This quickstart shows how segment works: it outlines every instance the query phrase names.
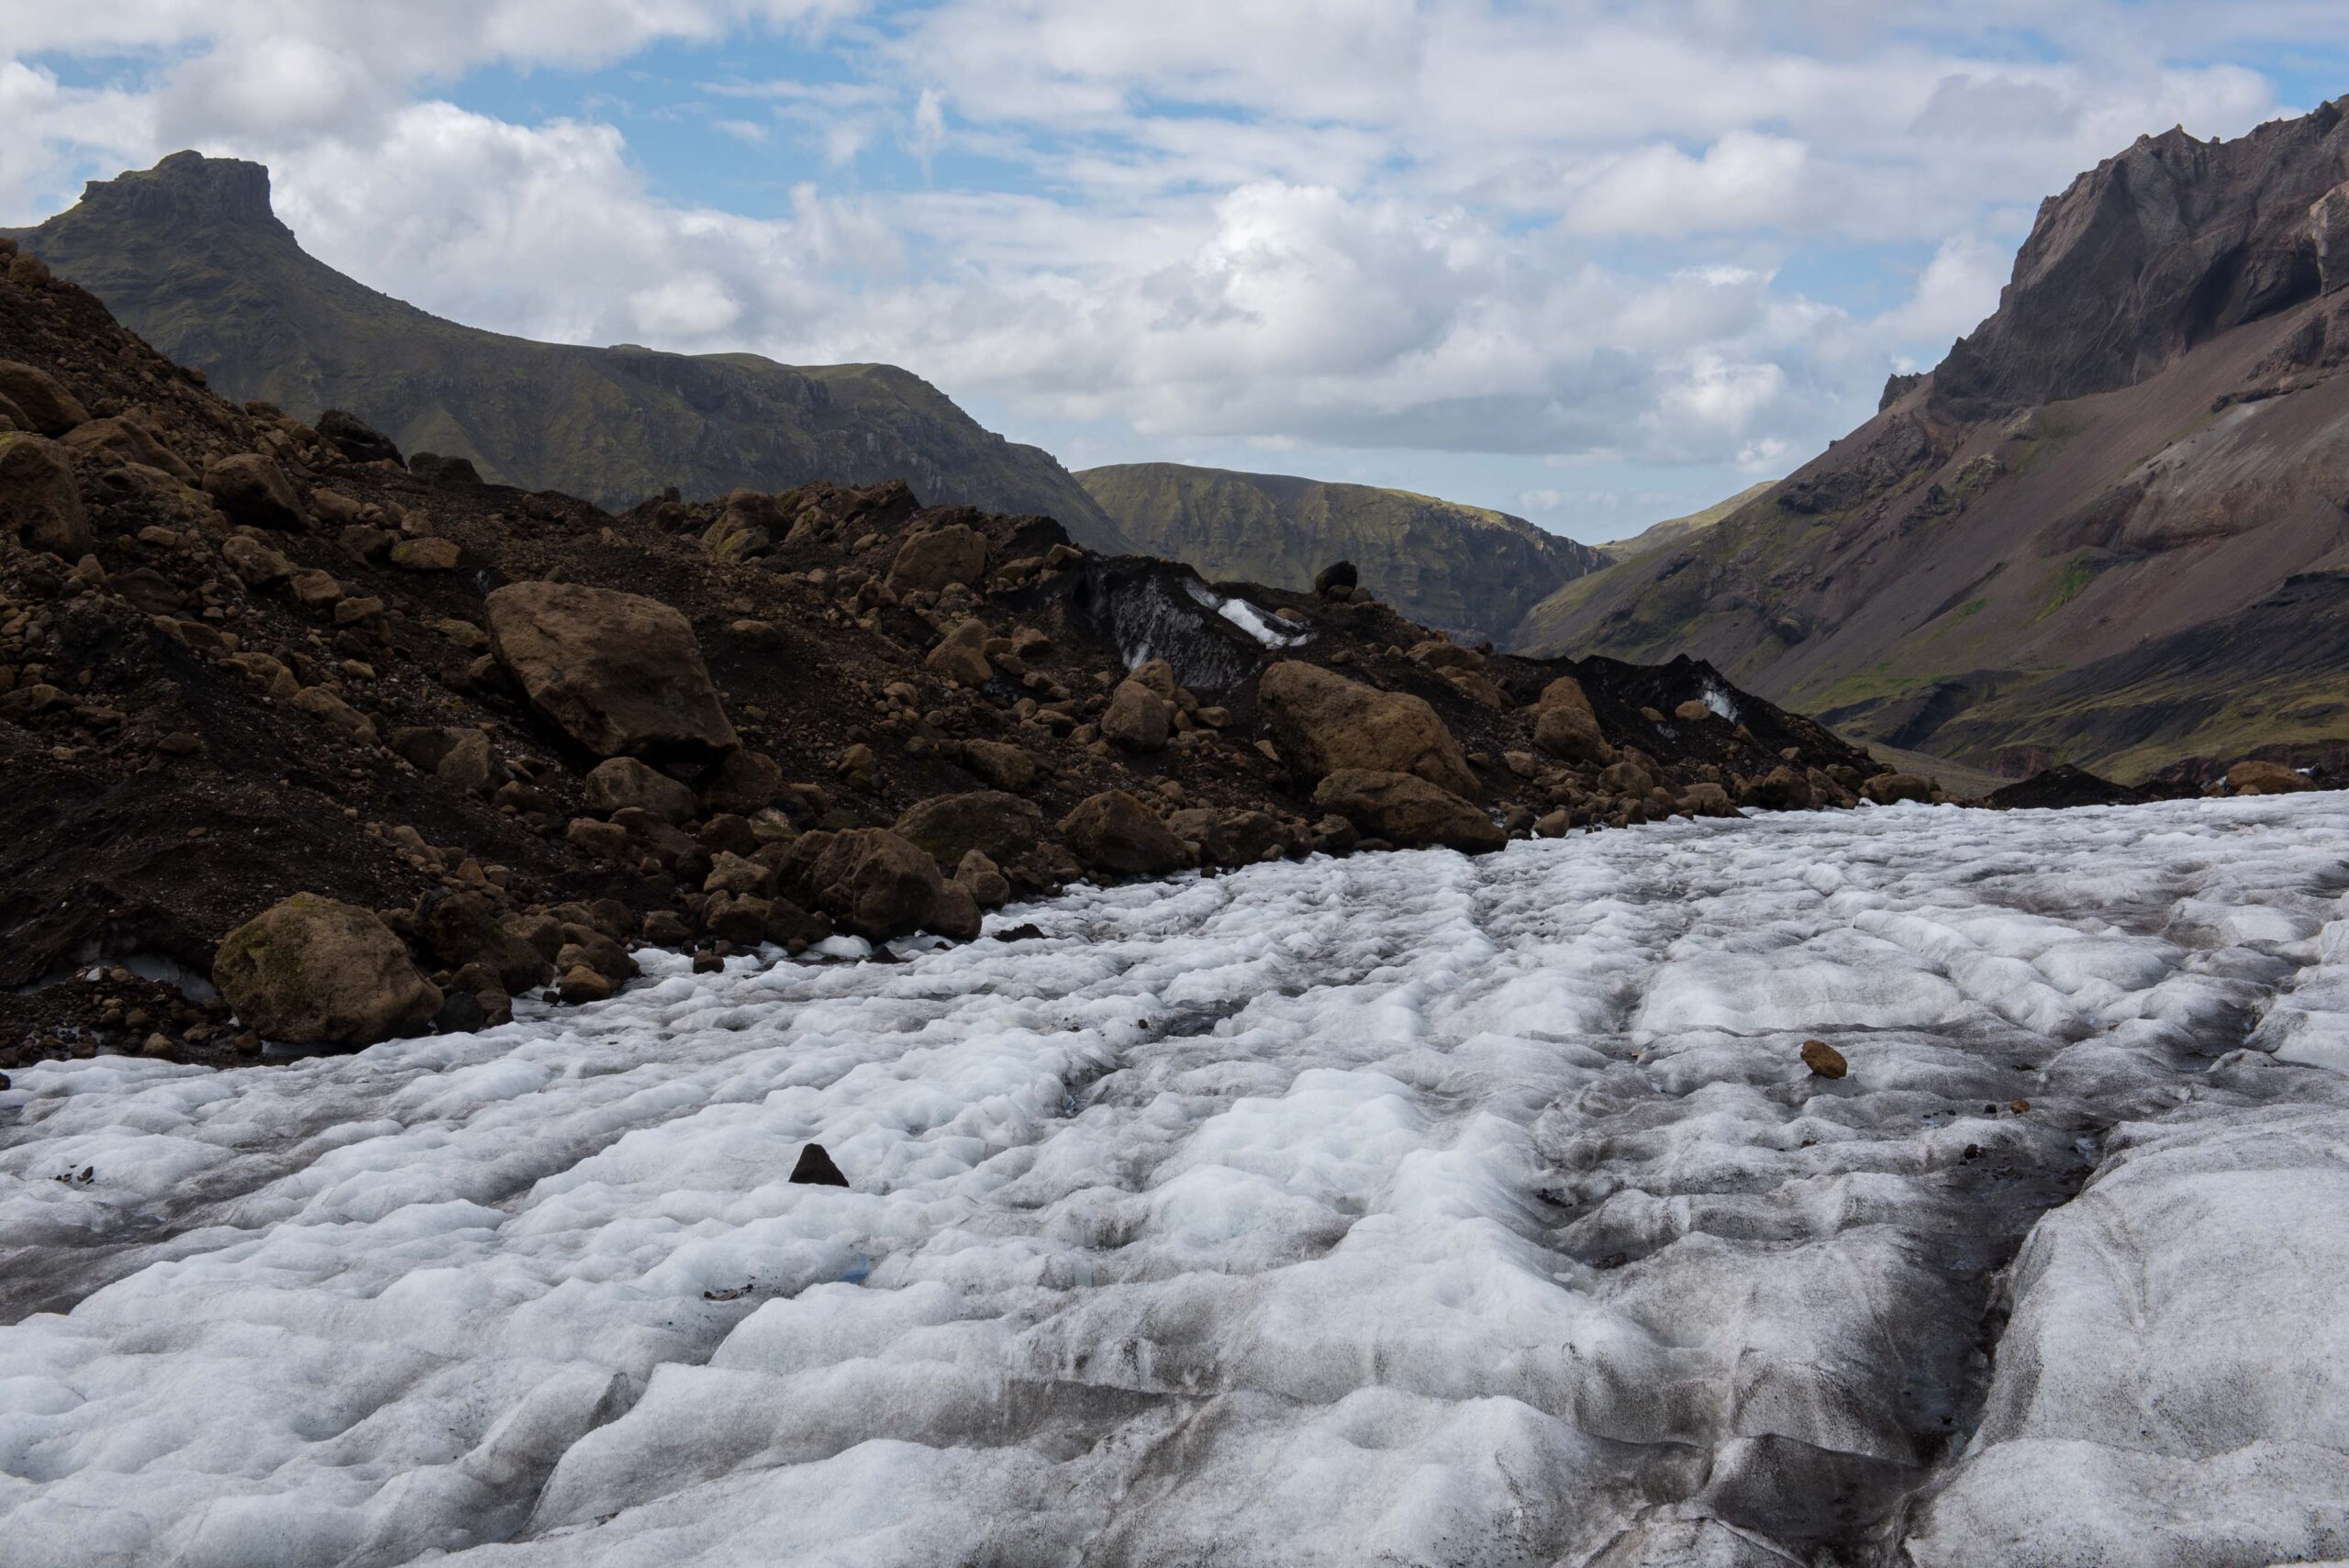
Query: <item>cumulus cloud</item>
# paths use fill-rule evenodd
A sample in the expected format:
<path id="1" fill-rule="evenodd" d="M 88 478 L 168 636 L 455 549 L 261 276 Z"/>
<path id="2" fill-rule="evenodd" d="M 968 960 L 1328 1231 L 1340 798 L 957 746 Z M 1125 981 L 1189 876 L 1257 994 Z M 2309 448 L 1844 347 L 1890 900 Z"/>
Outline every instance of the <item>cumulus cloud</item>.
<path id="1" fill-rule="evenodd" d="M 568 340 L 751 349 L 786 360 L 890 359 L 1028 424 L 1127 432 L 1144 444 L 1431 450 L 1756 473 L 1792 465 L 1867 408 L 1886 371 L 1927 362 L 1988 310 L 2036 199 L 2148 128 L 2234 134 L 2279 110 L 2271 83 L 2231 57 L 2277 39 L 2349 42 L 2349 17 L 2273 0 L 2221 7 L 2087 0 L 2052 19 L 2017 0 L 1947 5 L 1588 0 L 1534 9 L 1464 0 L 1219 0 L 1141 8 L 1080 0 L 941 0 L 914 10 L 854 0 L 427 0 L 395 7 L 261 0 L 121 0 L 15 17 L 0 51 L 0 207 L 22 221 L 69 194 L 73 182 L 191 145 L 270 162 L 283 215 L 326 261 L 428 308 L 492 328 Z M 613 68 L 658 43 L 690 51 L 695 79 L 679 83 L 710 150 L 788 201 L 753 216 L 682 199 L 647 179 L 618 114 L 503 118 L 467 100 L 469 71 Z M 805 50 L 808 70 L 736 69 L 737 43 L 780 38 Z M 1824 286 L 1836 272 L 1900 275 L 1892 245 L 1914 271 L 1898 295 Z M 1552 512 L 1589 494 L 1529 487 L 1520 501 Z M 2025 21 L 2049 44 L 2024 58 L 2008 45 Z"/>

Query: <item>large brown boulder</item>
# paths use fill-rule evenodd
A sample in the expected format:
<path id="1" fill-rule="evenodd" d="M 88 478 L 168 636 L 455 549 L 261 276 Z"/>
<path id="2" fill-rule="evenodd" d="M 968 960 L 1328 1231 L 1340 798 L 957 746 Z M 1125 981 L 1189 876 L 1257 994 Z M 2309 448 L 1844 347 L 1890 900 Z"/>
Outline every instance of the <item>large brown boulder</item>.
<path id="1" fill-rule="evenodd" d="M 67 448 L 96 453 L 114 461 L 152 468 L 182 483 L 194 484 L 197 477 L 195 471 L 161 443 L 151 429 L 136 418 L 121 416 L 90 420 L 72 428 L 62 441 Z"/>
<path id="2" fill-rule="evenodd" d="M 248 452 L 206 462 L 204 471 L 203 486 L 232 521 L 266 528 L 296 529 L 305 525 L 306 511 L 292 482 L 275 462 L 263 454 Z"/>
<path id="3" fill-rule="evenodd" d="M 72 465 L 58 444 L 37 435 L 0 432 L 0 534 L 16 534 L 28 548 L 52 552 L 72 562 L 92 550 L 95 539 Z"/>
<path id="4" fill-rule="evenodd" d="M 1139 679 L 1130 677 L 1119 684 L 1099 723 L 1100 737 L 1119 747 L 1141 754 L 1163 751 L 1173 728 L 1174 705 Z"/>
<path id="5" fill-rule="evenodd" d="M 635 757 L 612 757 L 599 763 L 586 775 L 584 795 L 588 806 L 607 816 L 629 807 L 640 808 L 672 824 L 685 823 L 699 814 L 699 801 L 692 788 L 662 773 Z"/>
<path id="6" fill-rule="evenodd" d="M 951 873 L 970 851 L 980 851 L 999 866 L 1022 859 L 1041 836 L 1041 811 L 1031 802 L 1000 791 L 974 791 L 932 797 L 909 808 L 895 823 L 892 830 L 930 854 L 942 872 Z"/>
<path id="7" fill-rule="evenodd" d="M 2270 762 L 2248 760 L 2233 764 L 2226 773 L 2226 784 L 2236 795 L 2272 795 L 2310 791 L 2318 788 L 2308 777 L 2287 766 Z"/>
<path id="8" fill-rule="evenodd" d="M 26 417 L 31 429 L 44 436 L 59 437 L 89 420 L 89 414 L 78 399 L 46 372 L 20 361 L 0 360 L 0 396 Z"/>
<path id="9" fill-rule="evenodd" d="M 486 600 L 491 649 L 540 713 L 592 753 L 606 756 L 721 751 L 738 744 L 688 620 L 675 609 L 656 600 L 618 591 L 570 584 L 526 581 L 497 588 Z"/>
<path id="10" fill-rule="evenodd" d="M 417 939 L 441 966 L 455 971 L 477 963 L 496 976 L 501 988 L 509 995 L 519 995 L 543 984 L 552 974 L 552 965 L 532 944 L 505 926 L 486 899 L 478 894 L 454 893 L 429 901 L 416 921 Z"/>
<path id="11" fill-rule="evenodd" d="M 1613 762 L 1613 750 L 1605 739 L 1595 713 L 1577 680 L 1568 675 L 1551 681 L 1535 702 L 1534 744 L 1538 749 L 1573 765 L 1605 765 Z"/>
<path id="12" fill-rule="evenodd" d="M 293 1043 L 335 1043 L 357 1046 L 422 1031 L 441 1006 L 442 995 L 417 970 L 399 939 L 372 911 L 310 894 L 295 894 L 229 933 L 217 947 L 212 979 L 240 1021 L 267 1038 Z"/>
<path id="13" fill-rule="evenodd" d="M 1158 874 L 1189 866 L 1192 853 L 1143 802 L 1125 791 L 1100 792 L 1080 803 L 1058 826 L 1074 857 L 1089 870 L 1121 874 Z"/>
<path id="14" fill-rule="evenodd" d="M 834 832 L 810 832 L 794 841 L 777 876 L 785 891 L 856 934 L 880 940 L 927 929 L 963 938 L 976 933 L 976 912 L 965 890 L 950 888 L 933 858 L 903 836 L 887 829 L 865 828 Z"/>
<path id="15" fill-rule="evenodd" d="M 976 584 L 983 580 L 988 554 L 986 537 L 966 525 L 955 524 L 914 534 L 899 548 L 887 576 L 887 584 L 895 593 L 937 592 L 952 584 Z"/>
<path id="16" fill-rule="evenodd" d="M 1406 848 L 1442 846 L 1473 853 L 1499 849 L 1506 841 L 1506 834 L 1472 803 L 1416 775 L 1386 771 L 1342 769 L 1329 773 L 1317 787 L 1313 800 L 1318 808 L 1339 815 L 1367 835 Z"/>
<path id="17" fill-rule="evenodd" d="M 1259 679 L 1258 703 L 1282 752 L 1317 779 L 1342 768 L 1413 774 L 1457 795 L 1475 796 L 1478 787 L 1456 740 L 1432 707 L 1419 696 L 1379 690 L 1304 662 L 1286 661 L 1270 665 Z"/>

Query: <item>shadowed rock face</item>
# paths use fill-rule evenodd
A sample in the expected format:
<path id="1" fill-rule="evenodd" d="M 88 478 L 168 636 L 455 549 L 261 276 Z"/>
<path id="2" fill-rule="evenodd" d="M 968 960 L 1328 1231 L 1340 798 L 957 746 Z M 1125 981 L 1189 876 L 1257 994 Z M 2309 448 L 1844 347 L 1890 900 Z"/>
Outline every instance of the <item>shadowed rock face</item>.
<path id="1" fill-rule="evenodd" d="M 1876 417 L 1712 528 L 1563 589 L 1520 646 L 1651 661 L 1687 651 L 1750 688 L 1820 714 L 1845 732 L 2020 776 L 2065 762 L 2132 783 L 2187 760 L 2266 755 L 2330 764 L 2349 746 L 2349 706 L 2337 697 L 2337 584 L 2349 560 L 2349 126 L 2340 105 L 2228 141 L 2199 141 L 2179 130 L 2140 140 L 2044 203 L 1997 310 L 1921 382 L 1896 378 Z"/>
<path id="2" fill-rule="evenodd" d="M 932 385 L 893 365 L 787 366 L 751 354 L 693 355 L 533 342 L 448 322 L 368 288 L 307 255 L 271 207 L 268 170 L 257 163 L 178 152 L 149 170 L 90 183 L 77 206 L 18 235 L 28 249 L 103 297 L 120 318 L 170 356 L 203 370 L 230 398 L 265 398 L 306 419 L 330 407 L 351 410 L 405 450 L 469 459 L 485 479 L 531 489 L 556 489 L 621 506 L 674 486 L 696 499 L 744 487 L 771 492 L 820 478 L 863 484 L 904 477 L 927 499 L 1056 517 L 1078 541 L 1107 550 L 1125 547 L 1097 506 L 1051 455 L 985 431 Z"/>
<path id="3" fill-rule="evenodd" d="M 1466 637 L 1500 639 L 1545 595 L 1606 563 L 1594 548 L 1544 531 L 1521 517 L 1393 489 L 1160 462 L 1097 467 L 1076 476 L 1118 527 L 1141 548 L 1186 563 L 1210 578 L 1253 581 L 1300 591 L 1314 584 L 1318 572 L 1341 560 L 1354 564 L 1361 585 L 1415 620 Z"/>

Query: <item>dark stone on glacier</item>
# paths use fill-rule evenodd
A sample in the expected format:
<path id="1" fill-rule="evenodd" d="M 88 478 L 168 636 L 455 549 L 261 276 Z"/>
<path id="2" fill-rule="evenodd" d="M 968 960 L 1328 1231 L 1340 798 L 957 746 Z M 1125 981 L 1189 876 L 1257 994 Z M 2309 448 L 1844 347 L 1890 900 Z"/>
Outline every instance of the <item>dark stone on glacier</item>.
<path id="1" fill-rule="evenodd" d="M 795 1184 L 848 1187 L 850 1183 L 820 1144 L 811 1142 L 804 1147 L 789 1180 Z"/>

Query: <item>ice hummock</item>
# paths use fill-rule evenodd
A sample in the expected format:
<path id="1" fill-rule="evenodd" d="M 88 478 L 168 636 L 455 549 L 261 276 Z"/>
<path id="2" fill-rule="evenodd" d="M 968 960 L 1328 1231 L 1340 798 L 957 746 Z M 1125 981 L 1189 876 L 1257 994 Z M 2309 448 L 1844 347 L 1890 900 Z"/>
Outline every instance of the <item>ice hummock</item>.
<path id="1" fill-rule="evenodd" d="M 1920 808 L 1670 825 L 1517 846 L 1475 862 L 1442 851 L 1325 860 L 1075 895 L 996 917 L 1045 934 L 922 951 L 897 964 L 735 962 L 715 976 L 648 954 L 648 977 L 608 1004 L 289 1066 L 222 1073 L 115 1056 L 24 1070 L 0 1115 L 0 1563 L 404 1563 L 439 1553 L 485 1563 L 1354 1562 L 1778 1563 L 1790 1560 L 2252 1564 L 2349 1552 L 2348 1081 L 2340 1074 L 2349 796 L 2319 795 L 2047 814 Z M 807 1141 L 822 1141 L 852 1186 L 788 1183 Z M 1847 1054 L 1847 1078 L 1813 1079 L 1796 1055 L 1816 1035 Z"/>

